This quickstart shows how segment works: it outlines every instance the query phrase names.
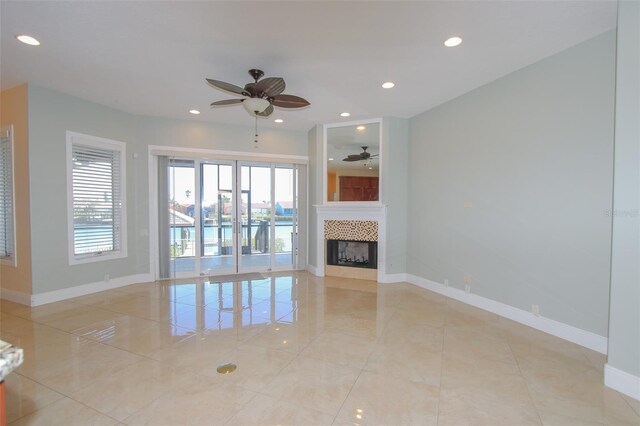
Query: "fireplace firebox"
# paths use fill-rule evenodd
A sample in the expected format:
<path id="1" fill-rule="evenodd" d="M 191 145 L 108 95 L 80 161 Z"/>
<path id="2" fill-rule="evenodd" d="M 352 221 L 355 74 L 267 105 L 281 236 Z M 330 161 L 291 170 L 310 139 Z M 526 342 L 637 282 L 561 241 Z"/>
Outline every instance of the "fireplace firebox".
<path id="1" fill-rule="evenodd" d="M 332 240 L 327 240 L 327 254 L 326 263 L 330 265 L 354 267 L 362 268 L 377 269 L 377 241 L 371 241 Z"/>

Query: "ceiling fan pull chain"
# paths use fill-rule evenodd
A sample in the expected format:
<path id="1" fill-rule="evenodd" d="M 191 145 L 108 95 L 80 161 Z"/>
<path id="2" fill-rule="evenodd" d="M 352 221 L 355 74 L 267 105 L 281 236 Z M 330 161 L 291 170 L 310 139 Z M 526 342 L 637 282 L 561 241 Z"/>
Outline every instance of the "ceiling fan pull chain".
<path id="1" fill-rule="evenodd" d="M 257 149 L 258 138 L 257 121 L 258 123 L 257 114 L 255 114 L 255 135 L 254 144 L 255 142 L 254 148 Z"/>

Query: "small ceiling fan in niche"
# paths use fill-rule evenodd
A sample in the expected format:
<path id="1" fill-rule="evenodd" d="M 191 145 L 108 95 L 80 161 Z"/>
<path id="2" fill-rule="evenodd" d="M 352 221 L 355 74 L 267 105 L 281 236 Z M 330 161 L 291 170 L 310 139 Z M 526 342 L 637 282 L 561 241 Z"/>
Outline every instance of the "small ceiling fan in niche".
<path id="1" fill-rule="evenodd" d="M 369 146 L 361 146 L 362 150 L 364 151 L 360 152 L 362 153 L 349 155 L 341 161 L 350 162 L 352 162 L 364 160 L 366 165 L 370 164 L 370 161 L 374 159 L 380 155 L 378 154 L 373 154 L 373 155 L 367 151 L 368 147 Z"/>
<path id="2" fill-rule="evenodd" d="M 248 72 L 254 80 L 254 82 L 249 82 L 242 87 L 229 83 L 207 78 L 207 83 L 213 87 L 224 91 L 230 93 L 241 96 L 240 98 L 229 99 L 212 102 L 210 107 L 226 106 L 231 105 L 242 104 L 249 114 L 255 117 L 255 138 L 254 142 L 258 143 L 257 120 L 258 117 L 268 117 L 274 112 L 274 107 L 289 109 L 296 109 L 309 106 L 311 104 L 305 99 L 298 96 L 285 94 L 283 93 L 286 87 L 285 81 L 280 77 L 269 77 L 262 79 L 264 72 L 258 69 L 250 69 Z"/>

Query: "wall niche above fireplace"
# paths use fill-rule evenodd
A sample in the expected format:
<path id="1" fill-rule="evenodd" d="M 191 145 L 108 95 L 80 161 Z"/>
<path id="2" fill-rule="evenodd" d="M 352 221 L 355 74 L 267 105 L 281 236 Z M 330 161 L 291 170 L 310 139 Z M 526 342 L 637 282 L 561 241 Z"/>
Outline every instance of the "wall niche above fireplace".
<path id="1" fill-rule="evenodd" d="M 327 242 L 327 256 L 326 261 L 328 265 L 352 267 L 360 268 L 377 269 L 377 241 L 333 240 L 329 239 Z"/>
<path id="2" fill-rule="evenodd" d="M 344 123 L 325 124 L 323 129 L 324 147 L 324 204 L 333 204 L 338 202 L 380 204 L 381 197 L 379 184 L 382 158 L 381 142 L 382 136 L 382 119 L 371 119 Z"/>

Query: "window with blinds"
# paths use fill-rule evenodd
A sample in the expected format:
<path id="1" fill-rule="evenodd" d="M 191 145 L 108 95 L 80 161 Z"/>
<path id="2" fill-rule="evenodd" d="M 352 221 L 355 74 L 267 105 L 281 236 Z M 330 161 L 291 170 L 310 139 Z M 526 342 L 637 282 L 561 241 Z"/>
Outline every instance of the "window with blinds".
<path id="1" fill-rule="evenodd" d="M 15 265 L 15 241 L 14 218 L 13 153 L 13 138 L 12 127 L 1 129 L 0 150 L 0 258 L 3 263 L 7 263 Z"/>
<path id="2" fill-rule="evenodd" d="M 69 164 L 70 230 L 70 263 L 80 263 L 125 256 L 126 247 L 124 219 L 124 143 L 76 134 L 71 134 L 68 150 L 70 156 Z"/>

